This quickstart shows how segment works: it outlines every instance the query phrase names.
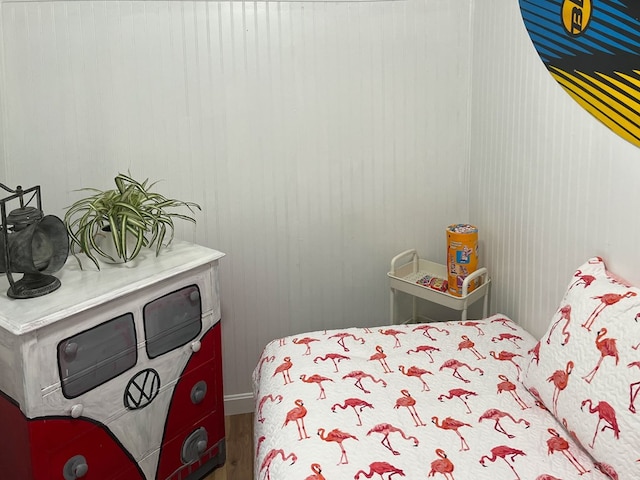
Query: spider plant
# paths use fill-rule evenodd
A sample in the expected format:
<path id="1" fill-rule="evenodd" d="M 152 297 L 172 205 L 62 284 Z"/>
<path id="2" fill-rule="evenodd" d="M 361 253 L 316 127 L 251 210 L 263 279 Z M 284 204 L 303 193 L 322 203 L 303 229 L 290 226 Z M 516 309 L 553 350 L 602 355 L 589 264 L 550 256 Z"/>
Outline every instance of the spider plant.
<path id="1" fill-rule="evenodd" d="M 83 188 L 76 191 L 92 192 L 91 195 L 77 201 L 67 208 L 64 220 L 70 239 L 70 251 L 76 257 L 82 269 L 82 263 L 76 253 L 83 252 L 100 270 L 100 266 L 96 254 L 112 262 L 127 262 L 135 258 L 143 247 L 151 247 L 155 244 L 156 257 L 164 245 L 169 245 L 174 238 L 174 218 L 196 223 L 195 218 L 188 214 L 181 214 L 169 210 L 182 207 L 187 208 L 194 215 L 194 209 L 202 210 L 198 204 L 168 198 L 150 190 L 158 182 L 150 183 L 148 179 L 142 182 L 120 173 L 115 178 L 116 189 L 105 191 L 93 188 Z M 106 252 L 95 239 L 102 232 L 110 235 L 117 258 Z M 127 237 L 134 239 L 128 243 Z"/>

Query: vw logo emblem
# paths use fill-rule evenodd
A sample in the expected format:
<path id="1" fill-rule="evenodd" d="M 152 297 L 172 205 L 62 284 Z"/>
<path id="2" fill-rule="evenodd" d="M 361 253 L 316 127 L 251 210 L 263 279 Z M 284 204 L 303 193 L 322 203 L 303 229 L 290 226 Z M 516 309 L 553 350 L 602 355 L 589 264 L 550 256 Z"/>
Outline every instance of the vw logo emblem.
<path id="1" fill-rule="evenodd" d="M 154 369 L 145 369 L 136 374 L 128 383 L 124 395 L 124 404 L 126 408 L 132 410 L 144 408 L 152 402 L 159 393 L 160 385 L 160 376 Z"/>

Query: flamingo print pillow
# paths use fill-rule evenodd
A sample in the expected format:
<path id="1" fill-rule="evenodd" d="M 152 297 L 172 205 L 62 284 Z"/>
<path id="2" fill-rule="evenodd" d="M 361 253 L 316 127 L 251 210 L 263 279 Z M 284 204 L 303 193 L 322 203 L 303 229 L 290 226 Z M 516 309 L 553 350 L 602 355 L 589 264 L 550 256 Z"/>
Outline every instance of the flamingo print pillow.
<path id="1" fill-rule="evenodd" d="M 528 389 L 550 411 L 596 460 L 603 463 L 612 479 L 640 479 L 640 401 L 637 397 L 640 390 L 640 289 L 631 286 L 608 271 L 602 259 L 596 256 L 580 267 L 571 279 L 564 297 L 545 334 L 530 352 L 530 360 L 523 382 Z"/>

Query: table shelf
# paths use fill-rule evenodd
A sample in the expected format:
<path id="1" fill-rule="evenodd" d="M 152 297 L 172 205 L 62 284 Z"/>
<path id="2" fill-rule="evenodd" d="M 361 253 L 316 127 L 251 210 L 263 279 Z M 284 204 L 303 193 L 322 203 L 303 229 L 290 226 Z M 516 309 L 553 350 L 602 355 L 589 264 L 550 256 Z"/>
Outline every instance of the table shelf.
<path id="1" fill-rule="evenodd" d="M 387 275 L 390 281 L 391 319 L 392 323 L 397 323 L 396 299 L 398 291 L 413 296 L 413 317 L 408 321 L 415 321 L 417 317 L 417 302 L 418 298 L 444 306 L 454 310 L 461 311 L 461 321 L 466 321 L 468 307 L 480 299 L 483 298 L 483 319 L 488 316 L 489 293 L 491 281 L 486 268 L 477 269 L 465 278 L 462 287 L 462 293 L 460 297 L 452 295 L 447 292 L 442 292 L 430 287 L 419 284 L 418 281 L 427 275 L 440 278 L 447 279 L 447 270 L 446 265 L 439 264 L 419 257 L 417 250 L 409 249 L 395 256 L 391 261 L 391 268 Z M 469 284 L 478 277 L 481 283 L 473 291 L 469 292 Z M 400 262 L 410 260 L 406 263 Z"/>

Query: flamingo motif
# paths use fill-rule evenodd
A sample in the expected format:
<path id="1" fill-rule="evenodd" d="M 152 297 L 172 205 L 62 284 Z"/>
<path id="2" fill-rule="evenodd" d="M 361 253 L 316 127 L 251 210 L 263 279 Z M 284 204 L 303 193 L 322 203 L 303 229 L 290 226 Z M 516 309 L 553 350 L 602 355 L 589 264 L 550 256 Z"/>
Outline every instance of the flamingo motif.
<path id="1" fill-rule="evenodd" d="M 306 346 L 305 354 L 304 352 L 303 355 L 310 355 L 311 353 L 311 343 L 314 342 L 320 341 L 319 339 L 307 337 L 303 337 L 305 338 L 297 339 L 299 338 L 295 338 L 291 341 L 295 344 L 302 344 Z"/>
<path id="2" fill-rule="evenodd" d="M 424 369 L 422 369 L 416 366 L 412 366 L 407 369 L 402 365 L 398 367 L 401 373 L 407 376 L 412 376 L 417 378 L 421 381 L 423 386 L 422 391 L 430 391 L 429 387 L 422 377 L 422 375 L 428 374 L 433 375 L 433 373 Z"/>
<path id="3" fill-rule="evenodd" d="M 417 331 L 422 330 L 423 335 L 428 337 L 431 341 L 436 341 L 436 337 L 435 339 L 429 332 L 430 330 L 434 330 L 440 333 L 444 333 L 447 337 L 450 333 L 448 330 L 439 328 L 431 324 L 426 324 L 414 328 L 413 331 Z"/>
<path id="4" fill-rule="evenodd" d="M 598 421 L 592 441 L 589 445 L 593 449 L 599 429 L 600 424 L 603 420 L 606 423 L 601 430 L 609 429 L 612 430 L 615 438 L 619 439 L 620 430 L 618 424 L 615 411 L 609 403 L 605 401 L 600 401 L 594 406 L 591 399 L 584 399 L 581 404 L 581 410 L 586 405 L 588 405 L 589 413 L 598 413 Z"/>
<path id="5" fill-rule="evenodd" d="M 615 365 L 617 366 L 619 362 L 619 356 L 616 344 L 616 339 L 610 338 L 603 338 L 607 333 L 607 329 L 603 327 L 597 334 L 595 342 L 597 348 L 600 352 L 600 358 L 591 372 L 582 378 L 588 383 L 592 381 L 601 364 L 605 357 L 610 356 L 615 358 Z"/>
<path id="6" fill-rule="evenodd" d="M 491 457 L 486 455 L 482 456 L 480 460 L 480 464 L 485 468 L 485 459 L 493 463 L 499 458 L 505 461 L 510 468 L 516 476 L 516 480 L 520 480 L 520 477 L 513 466 L 506 458 L 510 458 L 511 462 L 514 462 L 516 456 L 526 456 L 526 453 L 521 450 L 510 447 L 503 445 L 497 446 L 491 449 Z"/>
<path id="7" fill-rule="evenodd" d="M 345 360 L 350 360 L 350 357 L 346 356 L 336 353 L 329 353 L 323 357 L 319 356 L 314 358 L 314 363 L 317 364 L 318 360 L 322 361 L 331 360 L 335 368 L 334 373 L 338 373 L 338 365 L 340 361 Z"/>
<path id="8" fill-rule="evenodd" d="M 626 298 L 629 298 L 637 295 L 637 293 L 633 291 L 627 291 L 624 295 L 612 293 L 608 293 L 600 296 L 592 297 L 594 299 L 600 300 L 600 303 L 594 310 L 590 315 L 585 323 L 580 325 L 590 331 L 591 331 L 591 327 L 599 315 L 606 307 L 611 306 Z"/>
<path id="9" fill-rule="evenodd" d="M 462 326 L 474 327 L 478 331 L 478 335 L 480 336 L 484 336 L 485 335 L 484 331 L 480 328 L 481 322 L 472 321 L 469 321 L 461 323 Z"/>
<path id="10" fill-rule="evenodd" d="M 498 341 L 502 341 L 505 340 L 509 341 L 514 344 L 516 348 L 520 349 L 521 348 L 518 344 L 517 341 L 521 341 L 524 339 L 523 338 L 517 335 L 509 333 L 501 333 L 497 336 L 491 338 L 492 342 L 495 343 Z"/>
<path id="11" fill-rule="evenodd" d="M 362 344 L 366 343 L 363 337 L 357 337 L 353 334 L 344 332 L 340 332 L 328 337 L 329 339 L 334 338 L 338 338 L 337 343 L 342 347 L 345 352 L 350 352 L 349 348 L 345 345 L 345 341 L 347 338 L 351 338 L 355 341 L 359 341 Z"/>
<path id="12" fill-rule="evenodd" d="M 562 346 L 568 344 L 570 337 L 570 333 L 568 329 L 571 319 L 571 305 L 567 304 L 559 309 L 557 313 L 560 315 L 558 319 L 552 326 L 547 337 L 546 342 L 548 344 L 550 344 L 551 335 L 561 321 L 565 319 L 565 323 L 562 329 L 562 333 L 564 337 L 564 339 L 561 343 Z"/>
<path id="13" fill-rule="evenodd" d="M 307 414 L 307 410 L 304 406 L 303 400 L 297 398 L 294 402 L 296 406 L 287 413 L 285 421 L 282 428 L 286 427 L 290 421 L 295 421 L 298 431 L 299 436 L 299 440 L 311 438 L 307 434 L 306 429 L 304 423 L 304 418 Z"/>
<path id="14" fill-rule="evenodd" d="M 480 376 L 484 375 L 484 371 L 478 367 L 472 367 L 465 363 L 459 361 L 455 359 L 449 359 L 440 366 L 439 371 L 443 371 L 443 369 L 448 368 L 453 370 L 452 376 L 459 379 L 466 383 L 470 383 L 470 381 L 462 377 L 458 370 L 459 369 L 464 367 L 472 371 L 478 371 Z"/>
<path id="15" fill-rule="evenodd" d="M 555 415 L 557 416 L 557 405 L 558 399 L 560 392 L 564 390 L 567 386 L 570 375 L 574 367 L 574 362 L 570 360 L 566 365 L 565 370 L 557 370 L 549 377 L 547 379 L 548 382 L 554 382 L 554 392 L 552 397 L 553 409 Z"/>
<path id="16" fill-rule="evenodd" d="M 455 432 L 459 437 L 461 442 L 461 446 L 460 451 L 465 451 L 470 449 L 464 437 L 460 434 L 459 429 L 464 426 L 471 427 L 471 425 L 455 419 L 451 417 L 446 417 L 440 424 L 437 416 L 432 416 L 432 423 L 434 423 L 436 427 L 445 430 L 451 430 Z"/>
<path id="17" fill-rule="evenodd" d="M 350 407 L 355 411 L 358 420 L 357 426 L 362 426 L 362 421 L 360 415 L 364 408 L 374 408 L 372 404 L 363 400 L 356 398 L 347 398 L 343 404 L 336 403 L 331 407 L 331 411 L 335 413 L 337 407 L 343 410 Z"/>
<path id="18" fill-rule="evenodd" d="M 381 439 L 381 444 L 395 455 L 400 455 L 400 452 L 396 451 L 391 445 L 389 439 L 389 434 L 399 432 L 403 439 L 408 440 L 413 440 L 415 448 L 419 445 L 419 441 L 417 437 L 413 436 L 407 436 L 403 430 L 392 425 L 388 423 L 382 423 L 376 425 L 369 430 L 366 435 L 369 436 L 373 433 L 379 433 L 385 436 Z"/>
<path id="19" fill-rule="evenodd" d="M 262 373 L 262 368 L 265 363 L 267 363 L 271 362 L 275 360 L 275 356 L 271 355 L 273 356 L 268 356 L 262 357 L 259 363 L 258 368 L 257 380 L 260 381 Z"/>
<path id="20" fill-rule="evenodd" d="M 256 459 L 258 456 L 262 443 L 266 440 L 266 436 L 265 435 L 261 435 L 258 439 L 257 441 L 256 452 Z"/>
<path id="21" fill-rule="evenodd" d="M 321 465 L 316 463 L 312 463 L 310 467 L 313 473 L 313 474 L 308 476 L 305 480 L 326 480 L 324 476 L 321 474 L 322 470 Z"/>
<path id="22" fill-rule="evenodd" d="M 454 396 L 458 398 L 463 402 L 466 407 L 466 413 L 472 413 L 472 412 L 466 400 L 468 400 L 470 396 L 477 396 L 478 393 L 459 388 L 449 390 L 448 394 L 441 394 L 438 398 L 442 403 L 443 399 L 451 400 Z"/>
<path id="23" fill-rule="evenodd" d="M 585 469 L 579 462 L 575 456 L 571 453 L 568 441 L 562 437 L 560 435 L 554 428 L 549 428 L 546 430 L 553 436 L 547 440 L 548 450 L 548 455 L 555 453 L 557 451 L 561 452 L 578 471 L 579 475 L 582 475 L 590 471 Z"/>
<path id="24" fill-rule="evenodd" d="M 369 472 L 365 472 L 364 470 L 359 470 L 355 475 L 353 480 L 358 480 L 362 474 L 367 478 L 372 478 L 374 474 L 380 475 L 381 479 L 384 480 L 383 474 L 389 474 L 386 480 L 391 480 L 391 477 L 395 475 L 405 476 L 404 471 L 386 462 L 374 462 L 369 465 Z"/>
<path id="25" fill-rule="evenodd" d="M 610 465 L 603 462 L 594 462 L 594 466 L 601 472 L 607 475 L 613 480 L 619 480 L 619 477 L 617 473 L 614 468 Z"/>
<path id="26" fill-rule="evenodd" d="M 539 358 L 541 343 L 539 340 L 528 352 L 529 355 L 531 355 L 531 362 L 535 362 L 537 366 L 539 363 Z"/>
<path id="27" fill-rule="evenodd" d="M 543 474 L 538 476 L 537 476 L 535 480 L 563 480 L 549 474 Z"/>
<path id="28" fill-rule="evenodd" d="M 278 455 L 282 456 L 282 461 L 286 461 L 290 458 L 292 459 L 291 466 L 297 461 L 297 456 L 293 452 L 287 455 L 285 453 L 282 449 L 272 449 L 265 457 L 260 467 L 260 472 L 265 471 L 264 475 L 263 480 L 271 480 L 270 472 L 270 468 L 271 464 Z"/>
<path id="29" fill-rule="evenodd" d="M 407 354 L 414 353 L 419 353 L 423 352 L 427 354 L 430 359 L 430 363 L 434 363 L 434 360 L 432 356 L 432 352 L 436 351 L 440 351 L 440 349 L 436 347 L 434 347 L 430 345 L 423 345 L 416 347 L 416 349 L 411 349 L 407 351 Z"/>
<path id="30" fill-rule="evenodd" d="M 353 439 L 357 441 L 358 439 L 357 437 L 351 434 L 342 431 L 336 428 L 332 430 L 327 434 L 325 435 L 325 428 L 319 428 L 317 432 L 318 436 L 324 441 L 329 442 L 336 442 L 339 446 L 341 450 L 341 456 L 338 465 L 343 464 L 349 464 L 348 459 L 346 451 L 343 446 L 343 442 L 348 439 Z"/>
<path id="31" fill-rule="evenodd" d="M 367 378 L 371 379 L 374 383 L 382 383 L 383 387 L 387 386 L 386 382 L 382 379 L 377 379 L 371 375 L 359 370 L 357 371 L 353 371 L 343 376 L 342 379 L 351 378 L 356 378 L 355 386 L 367 394 L 371 393 L 370 391 L 365 389 L 361 382 L 363 379 Z"/>
<path id="32" fill-rule="evenodd" d="M 393 336 L 395 340 L 394 347 L 392 348 L 397 348 L 401 347 L 401 343 L 398 337 L 398 335 L 402 334 L 406 334 L 406 332 L 389 328 L 391 329 L 379 329 L 379 332 L 384 335 L 386 335 Z"/>
<path id="33" fill-rule="evenodd" d="M 279 404 L 283 400 L 283 396 L 279 394 L 274 397 L 272 394 L 268 394 L 263 396 L 259 402 L 258 411 L 258 420 L 260 423 L 264 423 L 265 419 L 262 413 L 264 405 L 269 399 L 272 402 L 276 402 Z"/>
<path id="34" fill-rule="evenodd" d="M 530 408 L 521 398 L 518 394 L 516 390 L 517 388 L 515 384 L 509 381 L 508 377 L 502 374 L 498 375 L 498 377 L 501 381 L 497 386 L 497 393 L 500 394 L 504 391 L 508 391 L 523 411 Z"/>
<path id="35" fill-rule="evenodd" d="M 512 326 L 513 321 L 507 318 L 501 317 L 503 318 L 498 318 L 491 321 L 491 323 L 500 323 L 504 326 L 514 331 L 518 330 Z"/>
<path id="36" fill-rule="evenodd" d="M 326 399 L 326 393 L 324 388 L 321 382 L 328 381 L 333 382 L 333 379 L 316 374 L 307 377 L 306 373 L 299 376 L 301 380 L 306 383 L 316 383 L 320 389 L 320 393 L 318 399 Z"/>
<path id="37" fill-rule="evenodd" d="M 452 462 L 448 459 L 446 454 L 444 450 L 440 449 L 436 449 L 435 452 L 439 458 L 431 462 L 431 469 L 429 473 L 428 472 L 428 477 L 432 477 L 435 476 L 435 473 L 440 473 L 444 476 L 445 480 L 455 480 L 453 476 L 454 466 Z"/>
<path id="38" fill-rule="evenodd" d="M 481 422 L 484 420 L 492 420 L 495 422 L 494 427 L 495 430 L 505 435 L 510 439 L 516 436 L 506 432 L 502 425 L 500 424 L 500 420 L 505 417 L 510 419 L 513 422 L 517 424 L 524 423 L 526 428 L 530 428 L 530 422 L 523 418 L 516 420 L 510 413 L 502 411 L 498 409 L 493 408 L 487 410 L 480 416 L 478 421 Z"/>
<path id="39" fill-rule="evenodd" d="M 629 405 L 629 409 L 632 413 L 636 413 L 636 409 L 634 403 L 640 389 L 640 381 L 629 384 L 629 389 L 630 401 Z M 640 368 L 640 361 L 633 361 L 626 366 L 629 368 L 636 367 Z"/>
<path id="40" fill-rule="evenodd" d="M 393 372 L 388 365 L 386 361 L 387 356 L 384 352 L 383 348 L 380 345 L 376 346 L 376 353 L 370 356 L 369 360 L 375 360 L 379 361 L 383 368 L 383 373 L 393 373 Z"/>
<path id="41" fill-rule="evenodd" d="M 497 360 L 509 362 L 515 366 L 517 371 L 517 378 L 519 381 L 521 373 L 521 369 L 519 365 L 512 359 L 518 357 L 522 357 L 522 355 L 507 351 L 502 350 L 498 355 L 494 350 L 489 352 L 492 357 Z"/>
<path id="42" fill-rule="evenodd" d="M 462 341 L 458 345 L 458 351 L 461 351 L 463 349 L 467 349 L 471 351 L 475 355 L 478 360 L 486 359 L 486 357 L 479 353 L 475 347 L 475 343 L 469 339 L 468 335 L 462 335 L 461 337 Z"/>
<path id="43" fill-rule="evenodd" d="M 403 396 L 398 398 L 395 404 L 394 409 L 398 409 L 405 406 L 410 413 L 413 420 L 414 420 L 415 426 L 426 426 L 420 418 L 415 407 L 416 401 L 410 394 L 408 390 L 404 389 L 400 391 Z"/>
<path id="44" fill-rule="evenodd" d="M 282 373 L 284 380 L 284 386 L 292 382 L 289 372 L 293 364 L 290 357 L 286 356 L 284 359 L 283 363 L 278 366 L 273 373 L 272 377 L 276 376 L 278 373 Z"/>
<path id="45" fill-rule="evenodd" d="M 573 276 L 578 278 L 570 285 L 569 290 L 578 285 L 582 284 L 586 288 L 590 286 L 593 281 L 595 281 L 595 276 L 587 274 L 582 274 L 581 270 L 577 270 Z"/>

